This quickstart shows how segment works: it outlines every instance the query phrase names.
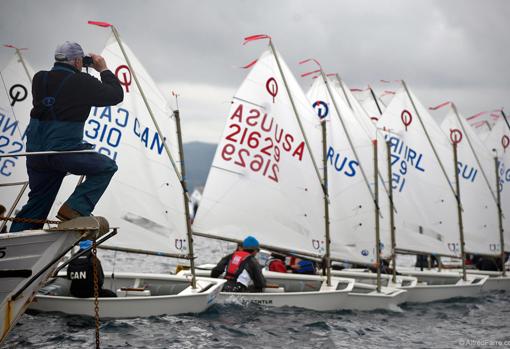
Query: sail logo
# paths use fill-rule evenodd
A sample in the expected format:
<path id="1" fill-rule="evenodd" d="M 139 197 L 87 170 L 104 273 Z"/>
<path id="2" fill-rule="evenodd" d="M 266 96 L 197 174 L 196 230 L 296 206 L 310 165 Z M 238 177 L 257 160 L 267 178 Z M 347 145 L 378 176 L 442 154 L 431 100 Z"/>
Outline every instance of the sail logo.
<path id="1" fill-rule="evenodd" d="M 132 77 L 131 72 L 128 66 L 126 65 L 120 65 L 115 69 L 115 74 L 119 81 L 121 85 L 125 87 L 126 94 L 127 93 L 129 93 L 129 86 L 131 85 L 132 81 Z"/>
<path id="2" fill-rule="evenodd" d="M 9 95 L 11 99 L 11 107 L 12 107 L 17 103 L 15 102 L 20 102 L 26 99 L 28 95 L 28 92 L 26 87 L 21 84 L 14 84 L 9 90 Z"/>
<path id="3" fill-rule="evenodd" d="M 270 77 L 266 82 L 266 90 L 272 97 L 273 103 L 275 103 L 275 98 L 278 93 L 278 85 L 274 77 Z"/>
<path id="4" fill-rule="evenodd" d="M 406 181 L 406 175 L 409 169 L 413 168 L 421 172 L 425 172 L 425 169 L 422 164 L 424 156 L 423 154 L 418 152 L 405 144 L 403 140 L 395 136 L 385 135 L 385 140 L 390 143 L 391 159 L 391 166 L 399 167 L 392 173 L 392 188 L 401 192 L 404 190 Z"/>
<path id="5" fill-rule="evenodd" d="M 458 144 L 462 141 L 463 137 L 463 136 L 462 132 L 458 129 L 450 129 L 450 139 L 453 145 L 454 144 Z"/>
<path id="6" fill-rule="evenodd" d="M 320 253 L 324 253 L 325 251 L 325 245 L 324 241 L 319 240 L 315 239 L 312 239 L 312 245 L 313 249 Z"/>
<path id="7" fill-rule="evenodd" d="M 403 110 L 401 113 L 401 120 L 404 125 L 405 129 L 406 132 L 409 125 L 410 126 L 413 120 L 412 114 L 407 110 Z"/>
<path id="8" fill-rule="evenodd" d="M 18 121 L 13 118 L 8 117 L 6 114 L 0 112 L 0 154 L 13 154 L 22 152 L 25 148 L 24 140 L 26 137 L 26 128 L 22 133 Z M 19 157 L 10 157 L 8 158 L 0 158 L 0 175 L 7 177 L 11 176 L 15 170 L 17 164 L 21 161 Z"/>
<path id="9" fill-rule="evenodd" d="M 499 244 L 494 243 L 490 243 L 492 244 L 489 244 L 489 249 L 491 252 L 495 252 L 500 251 L 500 247 Z"/>
<path id="10" fill-rule="evenodd" d="M 506 150 L 510 144 L 510 139 L 507 135 L 503 135 L 501 141 L 502 146 L 504 150 L 505 153 L 506 151 Z"/>
<path id="11" fill-rule="evenodd" d="M 312 104 L 312 106 L 316 112 L 318 117 L 321 119 L 322 119 L 326 118 L 329 113 L 329 108 L 327 104 L 323 101 L 318 100 Z"/>
<path id="12" fill-rule="evenodd" d="M 451 242 L 447 244 L 448 248 L 451 252 L 457 253 L 460 252 L 460 243 L 456 242 Z"/>
<path id="13" fill-rule="evenodd" d="M 359 163 L 355 160 L 349 159 L 349 156 L 341 156 L 340 153 L 336 152 L 334 148 L 330 146 L 327 152 L 327 160 L 330 166 L 332 166 L 338 173 L 342 173 L 348 177 L 354 177 L 357 173 L 357 168 L 359 167 Z"/>
<path id="14" fill-rule="evenodd" d="M 177 250 L 182 251 L 186 250 L 186 239 L 175 239 L 174 245 Z"/>

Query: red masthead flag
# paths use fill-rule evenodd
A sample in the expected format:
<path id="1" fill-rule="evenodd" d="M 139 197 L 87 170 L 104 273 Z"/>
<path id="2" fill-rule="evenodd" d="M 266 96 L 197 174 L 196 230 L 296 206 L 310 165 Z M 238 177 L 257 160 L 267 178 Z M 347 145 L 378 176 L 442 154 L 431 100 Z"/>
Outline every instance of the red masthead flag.
<path id="1" fill-rule="evenodd" d="M 113 25 L 109 23 L 108 22 L 94 21 L 88 21 L 88 24 L 94 25 L 102 27 L 110 27 Z"/>

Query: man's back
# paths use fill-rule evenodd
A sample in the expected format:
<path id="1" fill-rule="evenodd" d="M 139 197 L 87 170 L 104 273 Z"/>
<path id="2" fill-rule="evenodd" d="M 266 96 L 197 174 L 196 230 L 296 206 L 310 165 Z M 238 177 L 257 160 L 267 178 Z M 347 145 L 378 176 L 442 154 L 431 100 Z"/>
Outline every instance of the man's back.
<path id="1" fill-rule="evenodd" d="M 88 117 L 92 106 L 100 106 L 113 105 L 121 102 L 123 98 L 122 88 L 114 74 L 107 69 L 101 73 L 101 81 L 88 74 L 80 72 L 72 66 L 64 63 L 56 63 L 51 71 L 40 71 L 34 76 L 32 85 L 33 103 L 30 123 L 27 133 L 27 151 L 64 150 L 81 149 L 83 136 L 84 124 Z"/>

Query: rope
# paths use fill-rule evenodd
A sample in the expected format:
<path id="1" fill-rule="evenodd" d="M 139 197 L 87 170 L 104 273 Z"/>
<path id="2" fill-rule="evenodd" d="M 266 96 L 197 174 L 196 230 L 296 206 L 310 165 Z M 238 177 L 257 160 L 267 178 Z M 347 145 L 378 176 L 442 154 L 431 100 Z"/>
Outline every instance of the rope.
<path id="1" fill-rule="evenodd" d="M 97 246 L 96 241 L 94 238 L 92 248 L 93 262 L 93 266 L 94 300 L 95 324 L 95 339 L 96 349 L 100 349 L 100 330 L 99 307 L 99 280 L 98 273 Z"/>

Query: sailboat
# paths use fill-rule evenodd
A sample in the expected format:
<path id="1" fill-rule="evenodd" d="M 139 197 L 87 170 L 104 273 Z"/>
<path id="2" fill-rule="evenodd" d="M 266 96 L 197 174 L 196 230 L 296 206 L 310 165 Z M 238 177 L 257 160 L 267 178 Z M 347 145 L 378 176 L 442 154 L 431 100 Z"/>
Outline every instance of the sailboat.
<path id="1" fill-rule="evenodd" d="M 190 260 L 193 272 L 193 243 L 189 228 L 189 217 L 187 192 L 183 178 L 184 166 L 180 133 L 179 114 L 170 110 L 164 97 L 140 62 L 126 44 L 122 42 L 115 27 L 103 22 L 94 22 L 90 24 L 112 28 L 112 34 L 102 54 L 111 69 L 118 77 L 124 89 L 125 95 L 123 103 L 113 107 L 92 108 L 84 133 L 84 139 L 96 145 L 96 150 L 116 160 L 119 168 L 94 212 L 110 216 L 111 224 L 120 227 L 122 233 L 100 246 L 106 249 Z M 203 312 L 213 304 L 225 280 L 189 277 L 163 274 L 105 272 L 105 285 L 112 285 L 119 298 L 100 298 L 101 316 L 105 318 L 117 318 Z M 70 314 L 92 315 L 94 310 L 93 299 L 83 299 L 71 297 L 69 291 L 70 281 L 61 273 L 58 278 L 39 293 L 31 308 L 40 311 L 58 311 Z M 61 203 L 77 183 L 69 180 L 57 198 L 55 208 Z"/>
<path id="2" fill-rule="evenodd" d="M 307 96 L 326 129 L 323 139 L 313 139 L 311 142 L 315 148 L 322 149 L 322 143 L 326 142 L 325 166 L 328 172 L 328 181 L 332 248 L 331 255 L 333 260 L 345 261 L 363 265 L 380 265 L 381 258 L 391 258 L 391 249 L 388 225 L 384 223 L 382 212 L 387 206 L 387 201 L 380 200 L 378 190 L 385 185 L 378 171 L 378 167 L 374 160 L 374 155 L 377 155 L 376 130 L 370 118 L 357 118 L 354 113 L 355 108 L 348 95 L 340 95 L 333 86 L 341 80 L 328 79 L 320 67 L 320 75 L 311 86 Z M 371 295 L 381 302 L 373 308 L 391 308 L 406 301 L 406 292 L 394 287 L 402 284 L 402 277 L 395 283 L 388 277 L 383 277 L 381 273 L 371 274 L 352 271 L 333 271 L 333 276 L 356 277 L 354 291 L 350 293 L 350 298 L 361 297 L 356 291 L 361 289 L 369 279 L 373 290 L 368 294 L 365 287 L 364 296 Z M 416 278 L 406 277 L 410 283 L 416 284 Z M 381 286 L 384 281 L 386 287 Z M 372 303 L 377 302 L 371 298 Z"/>
<path id="3" fill-rule="evenodd" d="M 251 70 L 235 95 L 223 135 L 220 141 L 192 229 L 196 235 L 239 242 L 248 234 L 256 236 L 262 247 L 274 251 L 303 256 L 310 259 L 320 260 L 331 256 L 328 232 L 324 216 L 328 210 L 324 201 L 328 194 L 323 191 L 322 177 L 317 166 L 315 150 L 310 147 L 311 140 L 320 138 L 320 123 L 303 92 L 267 35 L 247 37 L 246 42 L 261 39 L 269 39 L 269 48 L 251 66 Z M 240 299 L 272 306 L 295 306 L 309 309 L 322 310 L 349 309 L 373 305 L 365 298 L 365 304 L 353 304 L 349 294 L 353 291 L 354 279 L 329 276 L 332 271 L 325 267 L 326 276 L 277 273 L 264 270 L 264 275 L 269 283 L 279 285 L 279 292 L 247 293 L 220 293 L 223 299 Z"/>
<path id="4" fill-rule="evenodd" d="M 6 154 L 21 153 L 25 152 L 25 134 L 30 118 L 30 111 L 32 106 L 31 89 L 31 81 L 33 74 L 33 70 L 31 66 L 22 55 L 23 50 L 10 45 L 4 45 L 16 51 L 0 73 L 2 84 L 0 95 L 0 154 Z M 25 201 L 28 184 L 28 179 L 24 156 L 6 157 L 0 158 L 0 185 L 1 195 L 0 204 L 7 208 L 6 216 L 11 216 Z M 0 221 L 0 232 L 4 227 L 8 227 L 7 221 Z"/>
<path id="5" fill-rule="evenodd" d="M 87 219 L 78 221 L 74 220 L 61 224 L 55 228 L 0 234 L 0 315 L 1 321 L 0 344 L 4 341 L 30 303 L 39 287 L 50 277 L 62 257 L 82 238 L 96 239 L 106 232 L 99 232 L 98 219 Z M 7 217 L 10 217 L 19 203 L 27 186 L 27 178 L 24 157 L 20 155 L 24 153 L 24 133 L 28 124 L 32 70 L 21 54 L 21 50 L 13 46 L 8 46 L 17 50 L 6 67 L 0 71 L 0 76 L 4 87 L 0 93 L 0 138 L 2 142 L 2 150 L 0 156 L 0 188 L 2 203 L 8 207 Z M 4 227 L 7 221 L 2 219 L 0 226 Z"/>
<path id="6" fill-rule="evenodd" d="M 397 92 L 383 114 L 377 125 L 383 131 L 379 134 L 381 141 L 386 141 L 391 152 L 392 194 L 398 213 L 395 217 L 395 249 L 399 252 L 463 258 L 465 254 L 462 241 L 462 234 L 456 219 L 460 218 L 456 198 L 457 192 L 453 186 L 452 178 L 454 173 L 451 146 L 439 127 L 403 81 L 403 87 Z M 408 302 L 426 302 L 456 297 L 469 297 L 478 296 L 487 277 L 468 275 L 461 276 L 457 273 L 447 272 L 427 271 L 398 267 L 400 273 L 417 277 L 420 283 L 409 292 Z"/>
<path id="7" fill-rule="evenodd" d="M 440 126 L 447 137 L 457 145 L 457 167 L 461 196 L 463 216 L 463 225 L 465 237 L 465 249 L 467 253 L 499 261 L 503 266 L 505 257 L 501 246 L 505 245 L 503 231 L 502 220 L 500 220 L 500 201 L 495 191 L 497 180 L 496 172 L 497 168 L 496 161 L 489 151 L 476 134 L 465 118 L 460 115 L 455 104 L 449 101 L 428 109 L 437 110 L 448 106 L 449 110 Z M 506 272 L 486 271 L 465 268 L 467 273 L 489 276 L 483 287 L 483 291 L 504 289 L 510 289 L 510 278 L 506 276 Z"/>

